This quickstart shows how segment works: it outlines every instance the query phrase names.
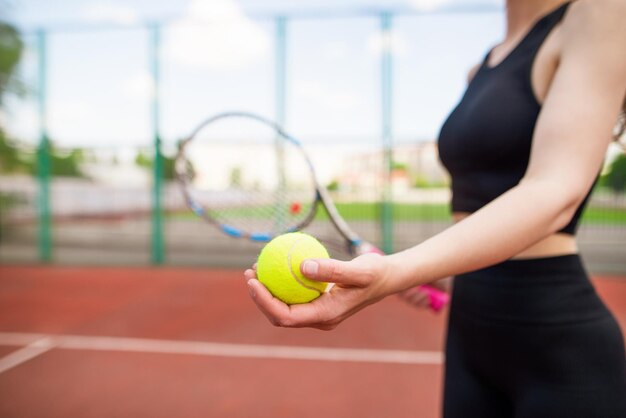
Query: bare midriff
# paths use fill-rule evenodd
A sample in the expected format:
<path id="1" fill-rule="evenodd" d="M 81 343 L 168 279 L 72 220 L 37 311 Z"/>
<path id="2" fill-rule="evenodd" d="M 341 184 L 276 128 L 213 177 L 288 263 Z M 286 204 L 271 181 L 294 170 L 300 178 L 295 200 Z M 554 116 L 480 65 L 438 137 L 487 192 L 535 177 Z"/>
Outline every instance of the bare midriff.
<path id="1" fill-rule="evenodd" d="M 515 259 L 538 258 L 563 255 L 578 253 L 578 250 L 575 237 L 569 234 L 561 233 L 555 233 L 538 242 L 514 256 L 511 258 Z M 470 213 L 464 212 L 456 212 L 452 215 L 455 223 L 460 221 L 470 215 Z"/>

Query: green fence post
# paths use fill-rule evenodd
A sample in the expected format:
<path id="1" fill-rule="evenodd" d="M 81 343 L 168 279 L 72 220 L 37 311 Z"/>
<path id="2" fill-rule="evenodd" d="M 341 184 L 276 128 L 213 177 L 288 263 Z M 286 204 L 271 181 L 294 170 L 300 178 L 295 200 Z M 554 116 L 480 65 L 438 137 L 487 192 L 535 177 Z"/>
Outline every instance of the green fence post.
<path id="1" fill-rule="evenodd" d="M 161 148 L 161 141 L 159 127 L 160 110 L 159 105 L 159 73 L 160 67 L 159 63 L 160 47 L 160 27 L 156 24 L 150 27 L 151 39 L 151 48 L 150 55 L 153 84 L 153 88 L 151 105 L 154 154 L 152 198 L 151 225 L 151 260 L 153 264 L 159 265 L 164 263 L 165 259 L 163 224 L 162 197 L 163 169 L 163 160 Z"/>
<path id="2" fill-rule="evenodd" d="M 276 32 L 275 55 L 275 114 L 276 122 L 282 127 L 286 121 L 286 64 L 287 46 L 286 48 L 287 35 L 286 31 L 287 21 L 285 17 L 280 16 L 276 18 Z"/>
<path id="3" fill-rule="evenodd" d="M 38 65 L 38 104 L 39 126 L 39 143 L 37 151 L 37 168 L 38 190 L 37 202 L 38 218 L 38 254 L 40 262 L 50 262 L 52 258 L 51 220 L 50 199 L 50 146 L 47 129 L 46 100 L 46 34 L 44 30 L 38 30 L 37 35 Z"/>
<path id="4" fill-rule="evenodd" d="M 275 47 L 275 120 L 279 126 L 284 127 L 286 120 L 286 44 L 287 39 L 286 30 L 287 21 L 285 17 L 280 16 L 276 18 Z M 275 149 L 277 161 L 278 188 L 282 192 L 277 196 L 275 212 L 275 231 L 284 231 L 287 214 L 287 203 L 284 198 L 284 190 L 286 189 L 284 145 L 282 137 L 277 135 L 275 139 Z"/>
<path id="5" fill-rule="evenodd" d="M 382 125 L 383 167 L 384 172 L 383 177 L 383 185 L 381 209 L 382 250 L 387 253 L 393 252 L 393 213 L 391 179 L 393 141 L 392 134 L 392 40 L 392 19 L 390 13 L 385 12 L 380 15 L 381 23 L 381 103 Z"/>

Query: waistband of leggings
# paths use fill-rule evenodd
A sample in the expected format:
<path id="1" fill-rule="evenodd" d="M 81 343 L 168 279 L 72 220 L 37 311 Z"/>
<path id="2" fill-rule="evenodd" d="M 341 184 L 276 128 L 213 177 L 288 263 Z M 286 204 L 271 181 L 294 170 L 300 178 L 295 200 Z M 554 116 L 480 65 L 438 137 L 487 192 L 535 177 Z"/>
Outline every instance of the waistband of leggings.
<path id="1" fill-rule="evenodd" d="M 568 275 L 586 276 L 587 274 L 583 261 L 578 253 L 570 254 L 537 258 L 519 259 L 510 259 L 482 269 L 473 272 L 465 273 L 465 275 L 481 274 L 488 275 L 505 275 L 511 278 L 519 277 L 523 278 L 536 277 L 547 275 L 551 276 Z"/>

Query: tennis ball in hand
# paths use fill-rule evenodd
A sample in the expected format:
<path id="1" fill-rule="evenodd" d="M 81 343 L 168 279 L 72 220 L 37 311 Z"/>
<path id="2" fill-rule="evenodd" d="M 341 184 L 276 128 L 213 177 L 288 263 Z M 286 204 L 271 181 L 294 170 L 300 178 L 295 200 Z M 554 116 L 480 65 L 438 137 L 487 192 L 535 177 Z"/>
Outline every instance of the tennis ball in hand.
<path id="1" fill-rule="evenodd" d="M 308 280 L 300 271 L 300 266 L 303 260 L 311 258 L 329 258 L 328 252 L 323 245 L 312 236 L 297 232 L 280 235 L 269 242 L 262 250 L 258 258 L 257 267 L 257 279 L 277 298 L 288 304 L 307 303 L 319 297 L 326 289 L 328 283 Z"/>

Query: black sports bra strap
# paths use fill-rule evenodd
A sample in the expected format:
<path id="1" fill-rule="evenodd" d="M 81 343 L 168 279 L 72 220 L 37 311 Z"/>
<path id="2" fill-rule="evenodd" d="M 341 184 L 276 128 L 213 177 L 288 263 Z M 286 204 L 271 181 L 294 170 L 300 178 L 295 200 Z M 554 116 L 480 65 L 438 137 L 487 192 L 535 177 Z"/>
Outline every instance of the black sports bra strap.
<path id="1" fill-rule="evenodd" d="M 563 4 L 554 10 L 543 16 L 536 21 L 523 38 L 504 59 L 492 67 L 490 67 L 488 62 L 492 52 L 493 48 L 488 51 L 483 60 L 481 68 L 493 69 L 498 67 L 508 61 L 516 61 L 520 59 L 524 60 L 528 60 L 529 55 L 533 58 L 547 37 L 551 32 L 561 21 L 573 1 L 570 1 Z"/>

